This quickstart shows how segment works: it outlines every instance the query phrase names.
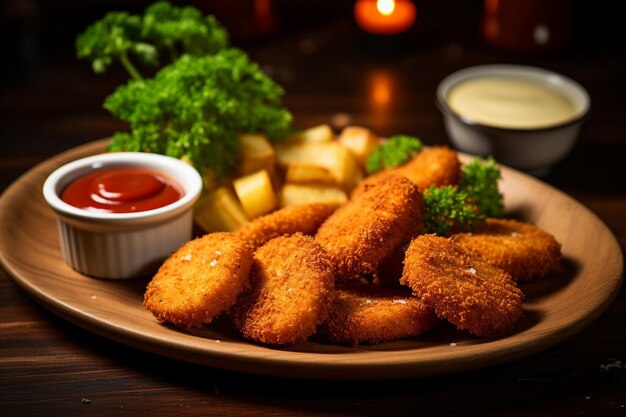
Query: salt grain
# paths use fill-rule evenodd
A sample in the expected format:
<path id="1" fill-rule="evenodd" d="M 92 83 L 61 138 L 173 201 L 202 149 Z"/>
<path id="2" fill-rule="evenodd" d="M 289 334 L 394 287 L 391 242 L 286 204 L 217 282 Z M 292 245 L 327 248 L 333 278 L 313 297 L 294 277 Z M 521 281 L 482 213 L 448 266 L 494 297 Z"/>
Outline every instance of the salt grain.
<path id="1" fill-rule="evenodd" d="M 372 300 L 370 299 L 366 299 L 365 302 L 365 304 L 371 304 L 372 302 Z"/>
<path id="2" fill-rule="evenodd" d="M 189 254 L 185 255 L 185 256 L 181 258 L 181 261 L 188 261 L 186 262 L 190 261 L 192 257 L 191 254 Z"/>
<path id="3" fill-rule="evenodd" d="M 218 255 L 219 255 L 223 254 L 219 251 L 216 251 L 214 252 Z"/>
<path id="4" fill-rule="evenodd" d="M 97 298 L 97 296 L 96 295 L 92 295 L 91 298 L 92 300 L 96 300 Z"/>
<path id="5" fill-rule="evenodd" d="M 472 274 L 476 274 L 476 272 L 477 272 L 475 268 L 471 267 L 472 268 L 467 269 L 467 273 L 468 272 Z"/>
<path id="6" fill-rule="evenodd" d="M 453 342 L 452 341 L 449 345 L 452 347 L 453 347 L 457 346 L 457 343 Z"/>
<path id="7" fill-rule="evenodd" d="M 216 265 L 217 264 L 217 260 L 215 259 L 213 259 L 210 263 L 209 265 L 212 267 Z"/>
<path id="8" fill-rule="evenodd" d="M 512 232 L 510 235 L 513 237 L 519 237 L 520 235 L 520 233 L 516 232 Z"/>
<path id="9" fill-rule="evenodd" d="M 405 304 L 408 302 L 404 299 L 396 299 L 392 301 L 395 303 L 401 304 Z"/>

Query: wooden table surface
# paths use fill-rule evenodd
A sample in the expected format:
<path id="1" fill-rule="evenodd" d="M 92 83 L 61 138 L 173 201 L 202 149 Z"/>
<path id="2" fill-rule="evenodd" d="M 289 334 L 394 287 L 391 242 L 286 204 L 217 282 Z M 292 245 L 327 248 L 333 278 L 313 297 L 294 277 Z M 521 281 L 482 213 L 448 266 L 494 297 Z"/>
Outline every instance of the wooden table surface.
<path id="1" fill-rule="evenodd" d="M 473 372 L 439 377 L 397 381 L 359 382 L 325 382 L 261 377 L 196 366 L 149 354 L 103 339 L 62 320 L 30 300 L 0 268 L 0 416 L 145 415 L 307 415 L 513 415 L 626 415 L 626 336 L 623 321 L 626 316 L 626 296 L 623 289 L 605 313 L 589 327 L 556 347 L 522 360 Z M 566 74 L 586 86 L 592 97 L 592 111 L 575 150 L 543 180 L 570 194 L 598 215 L 616 235 L 623 251 L 626 246 L 626 140 L 624 124 L 623 77 L 626 72 L 625 47 L 617 43 L 602 46 L 577 39 L 572 47 L 552 54 L 523 55 L 493 50 L 482 44 L 473 25 L 462 31 L 449 22 L 439 33 L 432 22 L 394 54 L 374 52 L 349 19 L 341 18 L 293 29 L 268 41 L 243 44 L 246 50 L 288 91 L 284 103 L 295 115 L 296 124 L 303 127 L 326 122 L 340 127 L 347 122 L 370 127 L 381 135 L 404 133 L 418 135 L 427 144 L 448 143 L 434 99 L 435 86 L 446 74 L 466 66 L 491 63 L 512 63 L 536 65 Z M 103 99 L 123 77 L 120 71 L 99 78 L 92 74 L 87 64 L 74 62 L 69 52 L 57 59 L 47 58 L 2 80 L 0 95 L 0 191 L 37 163 L 65 149 L 103 137 L 123 127 L 100 108 Z M 451 10 L 449 19 L 479 19 L 479 9 L 471 9 L 467 15 Z"/>

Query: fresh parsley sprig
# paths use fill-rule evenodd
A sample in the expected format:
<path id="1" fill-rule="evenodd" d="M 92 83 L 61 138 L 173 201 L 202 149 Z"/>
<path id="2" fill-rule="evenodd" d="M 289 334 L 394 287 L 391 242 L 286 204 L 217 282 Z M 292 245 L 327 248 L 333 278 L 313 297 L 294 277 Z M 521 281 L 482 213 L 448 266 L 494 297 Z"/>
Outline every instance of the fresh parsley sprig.
<path id="1" fill-rule="evenodd" d="M 476 205 L 479 211 L 488 217 L 498 217 L 502 216 L 504 210 L 503 197 L 498 187 L 498 181 L 501 177 L 500 169 L 498 167 L 495 160 L 490 155 L 487 159 L 476 158 L 464 167 L 460 183 L 459 188 L 467 193 L 469 200 Z"/>
<path id="2" fill-rule="evenodd" d="M 132 82 L 119 88 L 107 98 L 104 105 L 113 115 L 130 124 L 130 133 L 115 133 L 110 150 L 137 151 L 159 153 L 178 158 L 185 157 L 202 173 L 208 167 L 218 178 L 225 175 L 236 165 L 238 133 L 249 132 L 265 133 L 270 139 L 277 140 L 284 136 L 291 123 L 292 115 L 279 104 L 284 90 L 263 73 L 256 63 L 251 62 L 243 51 L 236 49 L 224 49 L 214 55 L 202 56 L 184 55 L 174 63 L 160 70 L 153 79 Z"/>
<path id="3" fill-rule="evenodd" d="M 205 16 L 193 7 L 176 7 L 165 1 L 159 1 L 146 9 L 143 15 L 131 15 L 125 12 L 111 12 L 91 26 L 76 39 L 77 57 L 91 60 L 93 69 L 98 73 L 105 72 L 117 59 L 127 70 L 133 79 L 105 99 L 104 107 L 115 116 L 129 124 L 131 131 L 114 133 L 110 149 L 114 151 L 137 151 L 157 153 L 188 160 L 203 174 L 210 172 L 218 178 L 227 175 L 236 163 L 238 144 L 237 136 L 241 133 L 263 133 L 273 140 L 281 139 L 290 127 L 292 115 L 280 105 L 284 90 L 264 74 L 258 66 L 241 50 L 228 48 L 228 34 L 213 16 Z M 161 64 L 160 55 L 168 53 L 171 61 L 151 78 L 144 79 L 131 60 L 136 58 L 141 63 L 155 66 Z"/>
<path id="4" fill-rule="evenodd" d="M 397 135 L 392 137 L 385 143 L 376 148 L 368 158 L 366 164 L 368 175 L 380 170 L 395 167 L 401 165 L 409 160 L 414 155 L 422 150 L 423 144 L 418 138 L 406 135 Z"/>
<path id="5" fill-rule="evenodd" d="M 470 230 L 485 220 L 485 217 L 469 199 L 468 194 L 454 186 L 450 185 L 439 187 L 431 186 L 424 191 L 423 196 L 425 202 L 426 208 L 423 215 L 423 221 L 427 233 L 436 233 L 437 235 L 446 236 L 456 231 L 466 230 Z"/>
<path id="6" fill-rule="evenodd" d="M 176 7 L 165 1 L 159 1 L 146 9 L 143 15 L 141 37 L 152 43 L 161 51 L 166 50 L 172 62 L 176 60 L 181 54 L 204 55 L 214 54 L 228 46 L 228 35 L 226 31 L 212 15 L 205 16 L 197 9 L 190 6 L 182 7 Z"/>
<path id="7" fill-rule="evenodd" d="M 133 62 L 135 58 L 144 65 L 155 66 L 160 64 L 160 57 L 164 52 L 168 53 L 173 63 L 181 54 L 204 55 L 213 54 L 228 46 L 228 34 L 213 16 L 205 16 L 195 7 L 176 7 L 165 1 L 159 1 L 148 7 L 142 15 L 132 15 L 126 12 L 111 12 L 87 28 L 76 40 L 76 50 L 78 58 L 90 60 L 95 73 L 103 73 L 116 61 L 120 62 L 134 80 L 144 79 Z"/>
<path id="8" fill-rule="evenodd" d="M 141 17 L 122 12 L 111 12 L 87 28 L 76 40 L 76 50 L 78 58 L 91 60 L 93 71 L 99 73 L 105 72 L 116 59 L 121 63 L 134 80 L 139 80 L 143 78 L 131 60 L 132 56 L 145 65 L 155 66 L 158 62 L 158 53 L 156 47 L 143 41 L 141 36 L 142 24 Z"/>
<path id="9" fill-rule="evenodd" d="M 478 157 L 463 167 L 462 178 L 458 187 L 452 185 L 440 187 L 431 186 L 424 191 L 423 196 L 426 204 L 426 208 L 423 217 L 424 224 L 427 232 L 445 236 L 455 232 L 470 231 L 489 217 L 498 217 L 502 215 L 504 210 L 503 197 L 498 187 L 498 181 L 501 176 L 500 170 L 494 159 L 490 157 L 484 160 Z"/>

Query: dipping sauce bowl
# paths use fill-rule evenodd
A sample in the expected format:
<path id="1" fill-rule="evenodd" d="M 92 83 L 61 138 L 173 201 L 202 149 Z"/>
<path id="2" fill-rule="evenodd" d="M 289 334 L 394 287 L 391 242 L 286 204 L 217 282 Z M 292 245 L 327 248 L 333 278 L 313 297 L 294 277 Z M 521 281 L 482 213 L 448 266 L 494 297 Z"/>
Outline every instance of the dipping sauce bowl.
<path id="1" fill-rule="evenodd" d="M 467 68 L 453 73 L 442 80 L 437 89 L 436 102 L 443 115 L 445 128 L 453 145 L 462 151 L 481 156 L 491 155 L 501 163 L 537 175 L 546 174 L 551 166 L 565 157 L 572 149 L 576 141 L 582 124 L 590 110 L 590 98 L 585 89 L 572 79 L 554 72 L 535 67 L 514 65 L 486 65 Z"/>
<path id="2" fill-rule="evenodd" d="M 122 279 L 149 275 L 154 273 L 164 258 L 192 237 L 193 224 L 192 209 L 202 190 L 202 179 L 194 168 L 182 161 L 166 156 L 146 153 L 122 152 L 96 155 L 71 162 L 57 169 L 47 178 L 43 188 L 44 198 L 57 215 L 62 254 L 66 262 L 74 269 L 84 274 L 99 278 Z M 66 203 L 61 197 L 66 188 L 80 178 L 98 171 L 110 170 L 116 168 L 141 168 L 157 172 L 177 184 L 182 190 L 182 196 L 173 202 L 157 208 L 140 211 L 121 213 L 82 209 Z"/>

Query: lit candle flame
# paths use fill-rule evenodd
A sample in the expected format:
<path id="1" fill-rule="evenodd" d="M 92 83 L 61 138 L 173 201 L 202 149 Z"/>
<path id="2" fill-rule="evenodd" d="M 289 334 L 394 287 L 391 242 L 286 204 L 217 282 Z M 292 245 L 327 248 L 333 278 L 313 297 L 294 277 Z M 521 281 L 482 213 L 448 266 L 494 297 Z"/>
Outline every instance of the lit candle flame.
<path id="1" fill-rule="evenodd" d="M 395 1 L 393 0 L 377 0 L 377 9 L 382 15 L 387 16 L 393 13 L 393 12 L 395 8 Z"/>

